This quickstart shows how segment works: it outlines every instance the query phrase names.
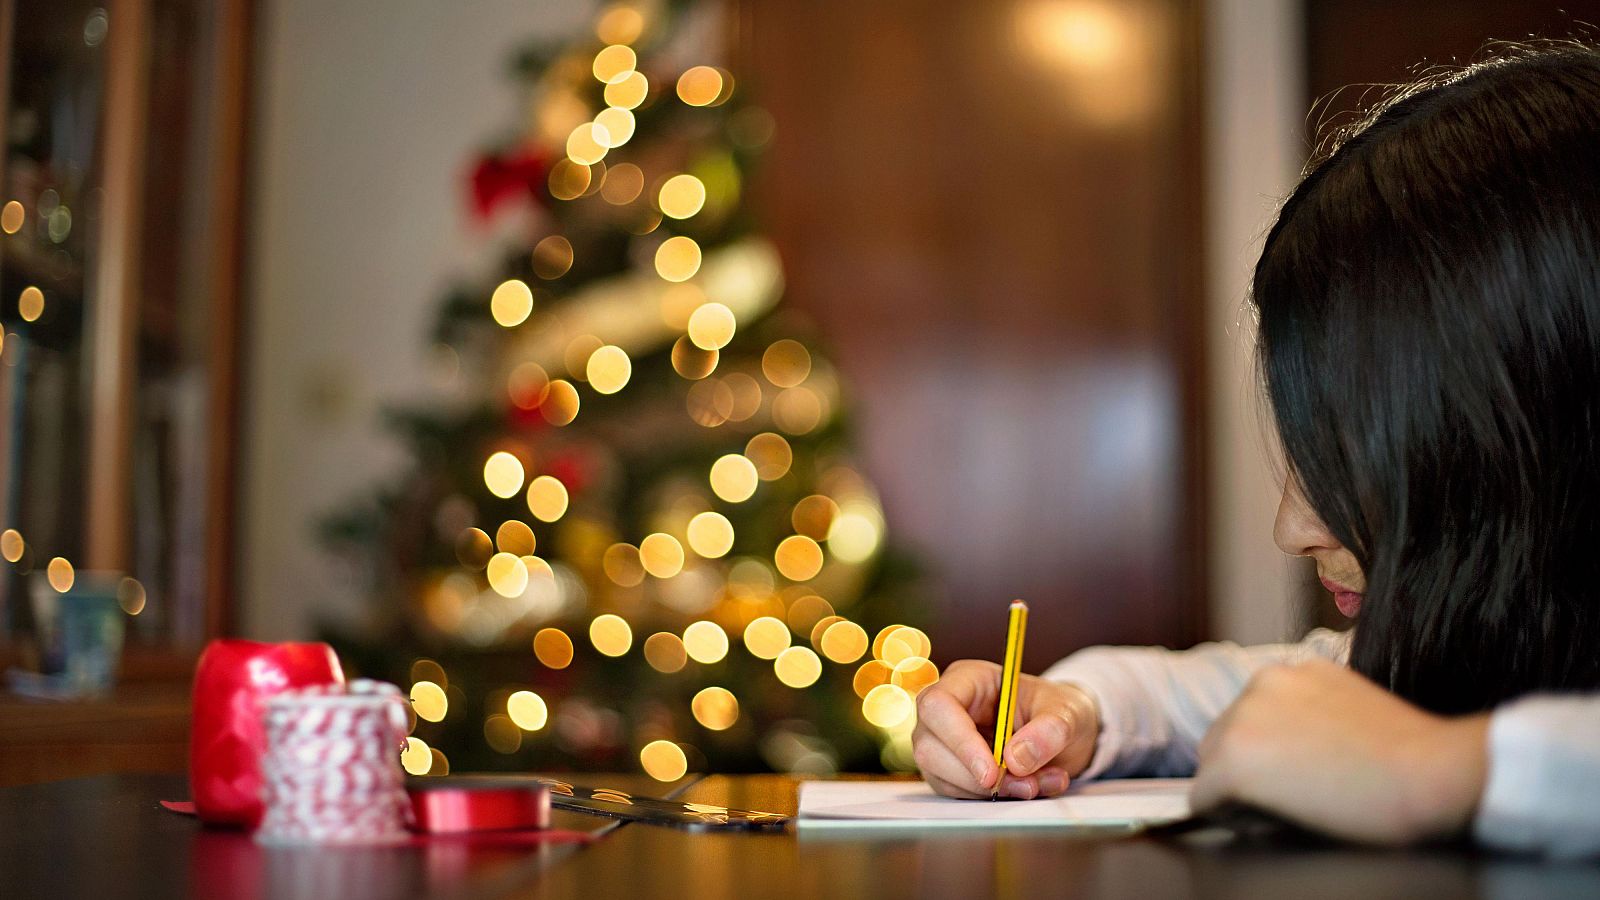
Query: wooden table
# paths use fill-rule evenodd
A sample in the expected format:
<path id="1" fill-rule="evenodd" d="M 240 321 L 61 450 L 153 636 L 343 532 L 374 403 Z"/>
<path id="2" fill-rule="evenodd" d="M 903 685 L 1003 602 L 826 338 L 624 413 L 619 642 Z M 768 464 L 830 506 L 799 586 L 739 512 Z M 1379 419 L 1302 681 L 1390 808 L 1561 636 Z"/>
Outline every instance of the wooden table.
<path id="1" fill-rule="evenodd" d="M 1020 832 L 851 837 L 804 834 L 693 833 L 558 813 L 557 826 L 602 835 L 588 846 L 565 844 L 516 849 L 441 839 L 421 848 L 351 850 L 263 849 L 243 834 L 202 829 L 195 821 L 160 810 L 157 801 L 186 795 L 183 776 L 114 775 L 0 789 L 0 897 L 225 897 L 240 900 L 288 897 L 373 898 L 616 898 L 693 897 L 697 900 L 820 896 L 903 897 L 1350 897 L 1600 897 L 1600 863 L 1548 864 L 1448 849 L 1396 852 L 1300 843 L 1199 846 L 1145 837 L 1116 839 L 1091 834 Z M 710 777 L 680 784 L 682 800 L 786 812 L 795 810 L 795 780 L 782 776 Z M 615 777 L 591 781 L 645 794 L 652 788 L 639 777 Z"/>

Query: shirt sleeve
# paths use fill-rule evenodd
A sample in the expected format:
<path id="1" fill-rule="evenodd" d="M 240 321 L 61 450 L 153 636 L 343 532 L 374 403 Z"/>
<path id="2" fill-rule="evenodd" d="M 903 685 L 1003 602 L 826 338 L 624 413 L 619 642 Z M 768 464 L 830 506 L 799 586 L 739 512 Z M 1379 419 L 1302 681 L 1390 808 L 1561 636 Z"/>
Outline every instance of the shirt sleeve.
<path id="1" fill-rule="evenodd" d="M 1492 714 L 1489 729 L 1489 766 L 1487 783 L 1474 822 L 1474 833 L 1479 842 L 1500 849 L 1537 853 L 1566 858 L 1600 855 L 1600 695 L 1532 695 L 1502 706 Z"/>
<path id="2" fill-rule="evenodd" d="M 1349 633 L 1318 628 L 1299 643 L 1243 646 L 1229 642 L 1206 643 L 1180 652 L 1158 647 L 1093 647 L 1082 650 L 1055 664 L 1042 675 L 1048 680 L 1072 684 L 1084 690 L 1095 702 L 1101 727 L 1093 758 L 1080 778 L 1141 776 L 1170 777 L 1192 776 L 1197 766 L 1197 745 L 1213 721 L 1235 700 L 1251 677 L 1261 669 L 1274 664 L 1290 664 L 1321 658 L 1344 663 L 1348 657 Z"/>

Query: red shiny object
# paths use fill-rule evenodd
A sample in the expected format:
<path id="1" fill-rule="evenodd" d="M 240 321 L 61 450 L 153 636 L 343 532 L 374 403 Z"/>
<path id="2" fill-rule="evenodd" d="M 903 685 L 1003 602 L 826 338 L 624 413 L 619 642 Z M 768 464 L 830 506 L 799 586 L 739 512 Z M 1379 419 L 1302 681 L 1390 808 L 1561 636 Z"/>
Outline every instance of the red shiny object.
<path id="1" fill-rule="evenodd" d="M 521 829 L 545 829 L 549 825 L 550 800 L 548 788 L 542 785 L 505 787 L 437 787 L 413 788 L 409 790 L 415 822 L 414 829 L 425 834 L 444 834 Z"/>
<path id="2" fill-rule="evenodd" d="M 334 649 L 323 643 L 265 643 L 232 639 L 210 641 L 199 659 L 194 683 L 190 762 L 191 795 L 199 818 L 208 823 L 254 827 L 262 814 L 260 759 L 267 745 L 259 708 L 262 699 L 289 689 L 322 684 L 343 684 L 343 676 Z"/>

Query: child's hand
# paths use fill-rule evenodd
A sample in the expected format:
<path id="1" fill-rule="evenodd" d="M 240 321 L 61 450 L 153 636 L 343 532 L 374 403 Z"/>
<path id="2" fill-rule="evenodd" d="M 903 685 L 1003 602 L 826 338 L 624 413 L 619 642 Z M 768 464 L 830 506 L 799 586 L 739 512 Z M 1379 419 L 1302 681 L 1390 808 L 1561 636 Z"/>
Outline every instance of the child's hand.
<path id="1" fill-rule="evenodd" d="M 1190 802 L 1198 813 L 1227 801 L 1239 801 L 1263 808 L 1317 830 L 1348 839 L 1384 843 L 1403 843 L 1458 833 L 1469 824 L 1486 780 L 1488 714 L 1446 719 L 1413 706 L 1344 666 L 1319 661 L 1262 670 L 1209 730 L 1199 747 L 1199 767 Z"/>
<path id="2" fill-rule="evenodd" d="M 992 734 L 1001 680 L 1001 667 L 991 662 L 963 660 L 951 664 L 936 683 L 922 692 L 918 699 L 918 719 L 913 736 L 914 757 L 929 785 L 945 796 L 985 800 L 995 792 L 997 778 L 999 795 L 1021 799 L 1057 795 L 1066 790 L 1070 777 L 1082 772 L 1092 757 L 1099 728 L 1098 717 L 1091 698 L 1079 688 L 1023 675 L 1017 690 L 1018 727 L 1004 749 L 1006 772 L 1003 779 L 993 757 L 992 741 L 980 733 L 980 725 Z"/>

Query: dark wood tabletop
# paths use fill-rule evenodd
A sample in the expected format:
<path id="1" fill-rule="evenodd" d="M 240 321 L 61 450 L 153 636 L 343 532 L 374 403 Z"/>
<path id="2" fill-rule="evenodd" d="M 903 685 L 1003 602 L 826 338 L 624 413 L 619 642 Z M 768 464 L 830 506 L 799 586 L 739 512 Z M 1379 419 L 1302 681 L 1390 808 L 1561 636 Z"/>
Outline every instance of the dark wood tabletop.
<path id="1" fill-rule="evenodd" d="M 697 833 L 556 812 L 554 827 L 597 835 L 591 842 L 524 846 L 441 838 L 417 847 L 382 849 L 263 849 L 242 833 L 204 829 L 195 820 L 163 811 L 158 801 L 187 796 L 185 779 L 175 775 L 109 775 L 0 789 L 0 898 L 144 897 L 311 898 L 618 898 L 693 897 L 699 900 L 793 897 L 1209 897 L 1486 897 L 1600 897 L 1600 864 L 1507 859 L 1459 848 L 1383 852 L 1296 839 L 1265 839 L 1228 842 L 1049 831 L 915 834 Z M 686 801 L 793 813 L 797 780 L 773 776 L 715 776 L 666 787 L 628 776 L 572 779 L 644 794 L 676 792 Z"/>

